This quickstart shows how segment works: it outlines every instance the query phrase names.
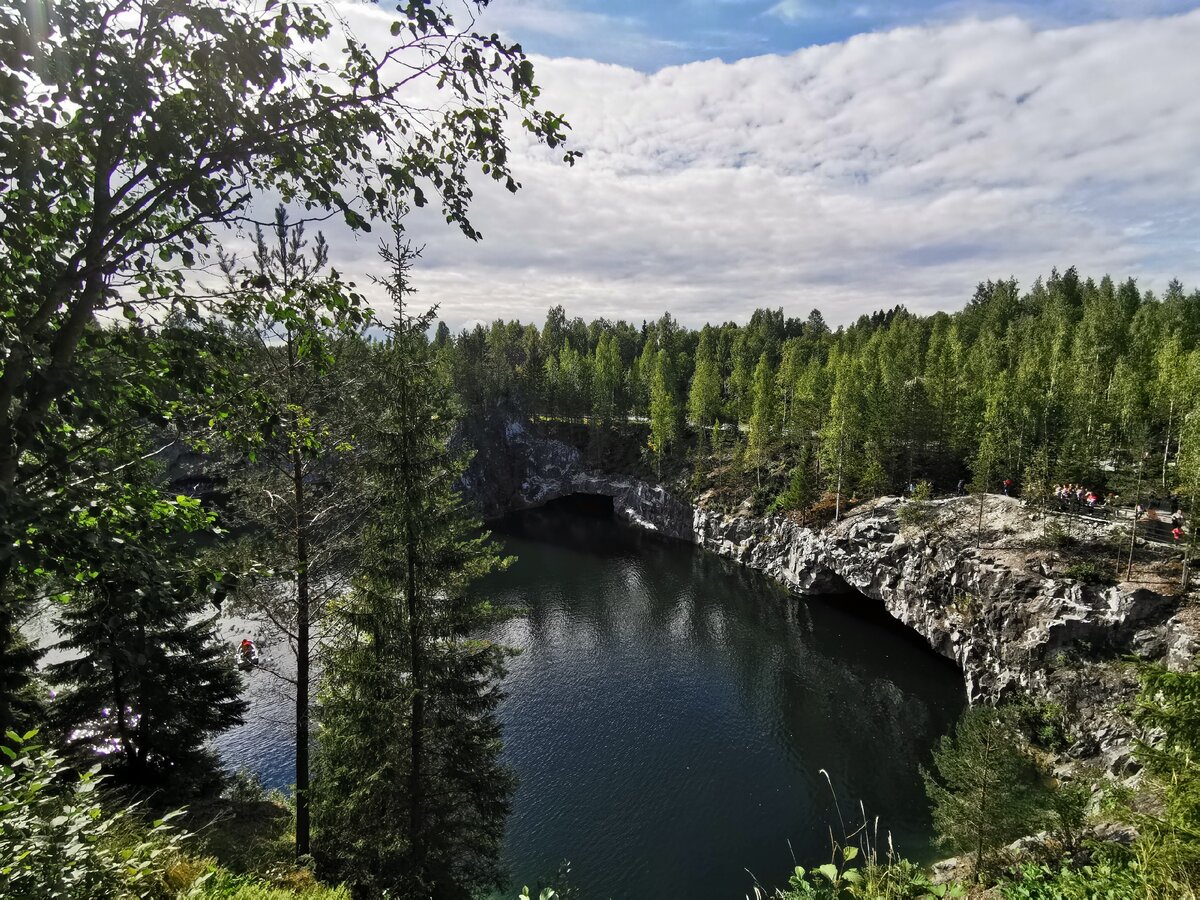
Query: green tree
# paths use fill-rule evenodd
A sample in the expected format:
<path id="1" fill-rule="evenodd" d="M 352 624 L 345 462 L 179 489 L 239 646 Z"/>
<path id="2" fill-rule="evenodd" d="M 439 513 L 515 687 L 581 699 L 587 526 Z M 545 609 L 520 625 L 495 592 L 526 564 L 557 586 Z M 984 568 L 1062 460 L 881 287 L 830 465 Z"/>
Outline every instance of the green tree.
<path id="1" fill-rule="evenodd" d="M 652 378 L 650 388 L 650 449 L 654 455 L 656 468 L 661 473 L 661 465 L 664 458 L 678 443 L 682 435 L 681 408 L 675 393 L 675 380 L 670 354 L 665 350 L 659 350 L 654 357 Z"/>
<path id="2" fill-rule="evenodd" d="M 501 741 L 495 713 L 506 650 L 478 637 L 479 629 L 496 616 L 489 602 L 471 591 L 471 582 L 501 564 L 494 549 L 455 490 L 467 459 L 450 449 L 456 410 L 450 382 L 425 338 L 433 313 L 413 317 L 405 308 L 410 252 L 397 238 L 397 249 L 384 248 L 393 275 L 385 286 L 398 312 L 387 341 L 375 352 L 362 400 L 370 419 L 363 431 L 372 520 L 364 533 L 362 559 L 350 594 L 337 610 L 339 636 L 324 673 L 320 698 L 319 752 L 314 782 L 314 850 L 321 873 L 371 896 L 466 898 L 502 884 L 497 854 L 514 781 L 499 761 Z"/>
<path id="3" fill-rule="evenodd" d="M 886 491 L 889 485 L 889 479 L 881 459 L 881 455 L 877 442 L 868 440 L 864 449 L 865 464 L 857 480 L 858 490 L 864 494 L 876 498 L 881 494 Z"/>
<path id="4" fill-rule="evenodd" d="M 721 376 L 715 356 L 714 335 L 709 327 L 702 331 L 696 355 L 695 368 L 688 396 L 688 418 L 698 430 L 709 429 L 720 416 L 722 399 L 721 394 Z"/>
<path id="5" fill-rule="evenodd" d="M 359 317 L 344 315 L 359 305 L 347 286 L 328 267 L 327 246 L 321 233 L 310 250 L 304 236 L 304 223 L 289 223 L 286 208 L 279 206 L 270 236 L 256 228 L 253 265 L 239 269 L 234 258 L 221 257 L 244 324 L 236 334 L 244 350 L 237 362 L 249 385 L 219 423 L 234 457 L 228 467 L 233 516 L 245 528 L 238 555 L 258 577 L 241 579 L 237 595 L 241 608 L 287 645 L 295 660 L 294 675 L 276 673 L 292 689 L 295 729 L 296 855 L 310 852 L 309 775 L 311 668 L 320 648 L 313 643 L 328 601 L 345 590 L 345 574 L 364 514 L 353 469 L 357 371 L 365 348 L 359 333 Z"/>
<path id="6" fill-rule="evenodd" d="M 599 417 L 604 425 L 610 425 L 624 413 L 622 392 L 624 380 L 619 348 L 616 340 L 607 331 L 601 335 L 595 350 L 592 381 L 592 412 Z"/>
<path id="7" fill-rule="evenodd" d="M 757 478 L 761 484 L 761 468 L 767 460 L 775 445 L 778 431 L 777 410 L 774 373 L 768 355 L 764 352 L 760 357 L 754 371 L 752 386 L 752 400 L 753 412 L 750 420 L 747 449 L 748 459 L 755 468 Z"/>
<path id="8" fill-rule="evenodd" d="M 939 842 L 953 851 L 973 853 L 978 873 L 991 871 L 996 851 L 1018 838 L 1035 832 L 1049 821 L 1050 793 L 1043 785 L 1043 774 L 1032 757 L 1009 709 L 978 706 L 968 709 L 951 734 L 943 737 L 934 753 L 932 770 L 921 770 L 933 811 L 933 818 Z"/>
<path id="9" fill-rule="evenodd" d="M 829 360 L 833 374 L 833 388 L 828 415 L 820 433 L 820 453 L 821 467 L 826 476 L 828 488 L 835 492 L 835 521 L 840 518 L 844 485 L 851 484 L 855 466 L 850 454 L 860 434 L 861 418 L 860 384 L 854 358 L 850 353 L 844 352 Z"/>
<path id="10" fill-rule="evenodd" d="M 196 535 L 210 529 L 214 518 L 194 500 L 182 496 L 168 498 L 161 493 L 153 463 L 138 459 L 136 447 L 120 472 L 120 482 L 97 483 L 92 504 L 76 513 L 73 530 L 88 566 L 66 597 L 56 625 L 65 638 L 58 647 L 71 651 L 70 657 L 49 667 L 50 678 L 61 689 L 51 708 L 52 719 L 73 746 L 90 753 L 107 752 L 106 767 L 126 782 L 177 786 L 186 775 L 201 773 L 211 761 L 203 749 L 207 738 L 241 722 L 247 704 L 240 699 L 241 681 L 231 662 L 231 651 L 217 637 L 215 600 L 225 591 L 198 557 Z"/>
<path id="11" fill-rule="evenodd" d="M 805 445 L 799 460 L 791 472 L 787 487 L 776 499 L 772 505 L 771 511 L 781 510 L 785 511 L 796 510 L 804 513 L 814 504 L 818 496 L 813 468 L 814 463 L 811 445 Z"/>

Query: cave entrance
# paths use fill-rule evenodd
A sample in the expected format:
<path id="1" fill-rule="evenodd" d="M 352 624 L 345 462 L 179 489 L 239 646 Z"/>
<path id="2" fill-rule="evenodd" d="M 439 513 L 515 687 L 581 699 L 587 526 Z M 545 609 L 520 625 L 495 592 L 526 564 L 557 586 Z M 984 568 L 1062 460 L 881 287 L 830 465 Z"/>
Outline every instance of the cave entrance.
<path id="1" fill-rule="evenodd" d="M 567 513 L 596 518 L 612 518 L 614 514 L 614 498 L 607 495 L 577 493 L 564 496 L 550 501 L 543 505 L 542 509 L 556 512 Z"/>

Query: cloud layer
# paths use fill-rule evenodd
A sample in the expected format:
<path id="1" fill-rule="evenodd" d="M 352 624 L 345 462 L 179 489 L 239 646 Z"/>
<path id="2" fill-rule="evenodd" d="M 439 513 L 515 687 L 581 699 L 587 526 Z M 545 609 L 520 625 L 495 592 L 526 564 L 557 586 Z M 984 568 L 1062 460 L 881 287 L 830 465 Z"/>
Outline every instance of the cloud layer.
<path id="1" fill-rule="evenodd" d="M 428 246 L 416 279 L 425 302 L 438 302 L 451 326 L 504 316 L 540 322 L 548 305 L 562 302 L 571 314 L 649 319 L 668 308 L 685 323 L 746 318 L 755 306 L 780 306 L 797 315 L 817 305 L 836 323 L 897 302 L 919 311 L 958 308 L 979 280 L 1014 275 L 1024 283 L 1053 266 L 1077 265 L 1087 273 L 1138 276 L 1143 287 L 1161 286 L 1173 276 L 1200 283 L 1200 53 L 1200 11 L 1172 18 L 1118 21 L 1042 31 L 1017 18 L 898 29 L 780 55 L 666 68 L 652 74 L 584 60 L 537 59 L 546 105 L 567 114 L 585 158 L 572 170 L 559 165 L 541 148 L 519 144 L 515 166 L 525 188 L 515 196 L 482 184 L 473 220 L 485 240 L 474 246 L 431 215 L 415 217 L 413 234 Z M 343 271 L 375 270 L 374 242 L 330 234 Z"/>

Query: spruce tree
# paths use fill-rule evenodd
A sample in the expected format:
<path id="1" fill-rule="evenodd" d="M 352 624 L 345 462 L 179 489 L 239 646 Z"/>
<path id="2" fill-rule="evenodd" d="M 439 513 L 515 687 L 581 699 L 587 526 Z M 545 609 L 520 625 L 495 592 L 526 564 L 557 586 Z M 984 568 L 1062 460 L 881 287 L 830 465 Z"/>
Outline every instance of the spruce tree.
<path id="1" fill-rule="evenodd" d="M 490 604 L 469 590 L 473 581 L 501 564 L 495 550 L 455 490 L 467 460 L 450 446 L 456 411 L 451 384 L 425 336 L 433 315 L 413 316 L 404 309 L 411 252 L 397 233 L 397 247 L 383 250 L 393 274 L 385 286 L 397 311 L 389 337 L 371 356 L 360 406 L 371 413 L 363 429 L 363 460 L 371 513 L 352 590 L 336 612 L 340 627 L 323 678 L 319 702 L 319 750 L 314 781 L 314 851 L 323 877 L 348 883 L 365 896 L 467 898 L 503 883 L 497 857 L 514 781 L 500 762 L 501 740 L 495 709 L 501 698 L 498 682 L 507 650 L 477 637 L 480 627 L 496 616 Z"/>
<path id="2" fill-rule="evenodd" d="M 233 650 L 218 641 L 214 600 L 220 597 L 221 585 L 199 558 L 196 536 L 212 526 L 213 517 L 193 498 L 165 496 L 160 490 L 151 464 L 136 458 L 120 470 L 121 483 L 97 484 L 95 502 L 77 513 L 74 524 L 79 542 L 79 557 L 88 561 L 56 622 L 64 638 L 58 646 L 72 657 L 49 667 L 50 679 L 61 691 L 50 707 L 51 719 L 77 751 L 106 753 L 108 768 L 125 781 L 137 784 L 179 784 L 181 776 L 201 774 L 211 761 L 203 748 L 207 738 L 240 723 L 247 704 L 240 698 L 241 680 L 233 663 Z"/>
<path id="3" fill-rule="evenodd" d="M 787 488 L 775 499 L 770 511 L 787 511 L 796 510 L 805 513 L 813 504 L 817 498 L 811 445 L 806 445 L 798 462 L 791 472 Z"/>

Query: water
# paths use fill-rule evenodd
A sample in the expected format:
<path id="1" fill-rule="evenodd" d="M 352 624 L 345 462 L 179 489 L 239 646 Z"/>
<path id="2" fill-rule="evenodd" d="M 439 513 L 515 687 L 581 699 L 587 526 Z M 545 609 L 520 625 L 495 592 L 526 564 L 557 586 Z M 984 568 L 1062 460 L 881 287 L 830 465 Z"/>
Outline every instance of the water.
<path id="1" fill-rule="evenodd" d="M 518 562 L 479 586 L 497 602 L 525 608 L 522 614 L 495 629 L 493 637 L 523 651 L 510 663 L 501 713 L 507 761 L 520 777 L 504 844 L 515 896 L 520 884 L 553 883 L 561 861 L 570 860 L 570 883 L 583 899 L 686 897 L 695 900 L 742 898 L 757 879 L 766 886 L 783 885 L 796 860 L 807 866 L 829 860 L 829 829 L 843 831 L 822 768 L 827 771 L 848 829 L 861 822 L 860 800 L 907 855 L 928 858 L 930 825 L 918 768 L 964 705 L 960 675 L 860 597 L 799 601 L 765 578 L 678 542 L 659 540 L 576 506 L 555 506 L 511 516 L 495 530 Z M 292 781 L 287 709 L 256 671 L 250 722 L 218 743 L 227 760 L 258 771 L 271 786 Z"/>

